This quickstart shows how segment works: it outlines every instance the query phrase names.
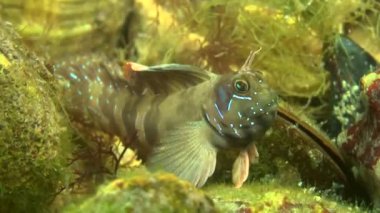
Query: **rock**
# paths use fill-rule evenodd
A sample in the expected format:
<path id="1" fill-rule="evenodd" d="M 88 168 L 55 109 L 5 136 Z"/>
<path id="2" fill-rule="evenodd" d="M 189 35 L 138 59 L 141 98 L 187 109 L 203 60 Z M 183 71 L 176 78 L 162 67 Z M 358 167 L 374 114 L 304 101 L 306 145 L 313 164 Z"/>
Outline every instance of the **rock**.
<path id="1" fill-rule="evenodd" d="M 19 38 L 10 25 L 1 23 L 0 28 L 0 107 L 0 204 L 0 212 L 42 212 L 47 210 L 49 204 L 62 188 L 67 177 L 64 159 L 66 148 L 63 140 L 66 135 L 66 130 L 62 126 L 64 120 L 54 104 L 58 103 L 52 99 L 54 82 L 49 73 L 38 58 L 24 48 Z"/>
<path id="2" fill-rule="evenodd" d="M 161 173 L 155 174 L 146 174 L 141 174 L 133 175 L 129 178 L 120 178 L 113 181 L 100 187 L 95 196 L 89 198 L 79 205 L 72 205 L 64 211 L 68 213 L 83 212 L 105 213 L 124 212 L 218 212 L 212 200 L 204 193 L 187 182 L 181 180 L 170 174 Z"/>

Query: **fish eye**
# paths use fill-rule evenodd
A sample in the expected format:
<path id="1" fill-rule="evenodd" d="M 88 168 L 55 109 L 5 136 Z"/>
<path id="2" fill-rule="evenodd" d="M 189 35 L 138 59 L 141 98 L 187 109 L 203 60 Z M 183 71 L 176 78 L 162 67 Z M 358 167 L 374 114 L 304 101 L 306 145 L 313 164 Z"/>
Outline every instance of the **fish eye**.
<path id="1" fill-rule="evenodd" d="M 234 86 L 235 90 L 238 92 L 247 92 L 249 89 L 249 84 L 246 80 L 242 79 L 237 79 L 236 81 L 235 79 Z"/>

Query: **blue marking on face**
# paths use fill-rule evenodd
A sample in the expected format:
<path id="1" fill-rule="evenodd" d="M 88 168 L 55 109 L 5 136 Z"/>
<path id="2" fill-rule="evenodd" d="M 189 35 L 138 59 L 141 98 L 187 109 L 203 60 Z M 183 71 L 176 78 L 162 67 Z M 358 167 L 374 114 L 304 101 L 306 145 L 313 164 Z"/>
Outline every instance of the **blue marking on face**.
<path id="1" fill-rule="evenodd" d="M 233 97 L 236 98 L 243 100 L 252 100 L 252 98 L 250 97 L 242 96 L 235 94 L 233 94 Z"/>
<path id="2" fill-rule="evenodd" d="M 222 76 L 215 85 L 210 101 L 204 108 L 205 117 L 211 126 L 212 126 L 223 136 L 227 136 L 235 139 L 231 139 L 231 143 L 240 143 L 240 146 L 263 136 L 266 130 L 269 128 L 275 117 L 277 109 L 277 96 L 261 78 L 261 75 L 257 73 L 243 72 L 245 73 L 238 73 Z M 237 141 L 246 141 L 244 142 L 235 142 Z"/>
<path id="3" fill-rule="evenodd" d="M 232 100 L 233 102 L 232 98 L 231 101 L 230 99 L 228 105 L 227 110 L 230 111 L 232 104 Z"/>
<path id="4" fill-rule="evenodd" d="M 220 110 L 217 104 L 215 103 L 214 105 L 218 113 L 222 119 L 224 119 L 223 115 Z"/>

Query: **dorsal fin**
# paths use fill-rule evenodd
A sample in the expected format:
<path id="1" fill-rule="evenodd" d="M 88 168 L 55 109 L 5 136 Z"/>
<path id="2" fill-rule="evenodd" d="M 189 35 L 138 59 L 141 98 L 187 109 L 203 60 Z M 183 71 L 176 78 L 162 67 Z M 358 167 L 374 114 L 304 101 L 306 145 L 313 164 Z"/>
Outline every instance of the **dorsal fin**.
<path id="1" fill-rule="evenodd" d="M 146 93 L 161 94 L 165 94 L 174 92 L 178 90 L 187 88 L 198 84 L 210 79 L 210 73 L 204 71 L 197 67 L 188 65 L 178 64 L 165 64 L 153 66 L 146 66 L 131 62 L 126 62 L 124 65 L 124 76 L 127 80 L 129 84 L 136 93 L 141 94 Z"/>

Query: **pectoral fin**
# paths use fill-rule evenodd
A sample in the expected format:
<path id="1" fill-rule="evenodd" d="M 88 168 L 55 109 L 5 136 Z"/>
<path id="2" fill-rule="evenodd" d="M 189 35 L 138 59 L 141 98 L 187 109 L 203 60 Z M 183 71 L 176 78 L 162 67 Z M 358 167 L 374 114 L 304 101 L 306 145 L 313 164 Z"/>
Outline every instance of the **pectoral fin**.
<path id="1" fill-rule="evenodd" d="M 203 132 L 204 124 L 201 122 L 190 122 L 169 132 L 160 140 L 160 144 L 154 149 L 152 157 L 148 160 L 147 165 L 150 169 L 159 170 L 161 169 L 175 174 L 181 178 L 189 181 L 198 187 L 203 186 L 208 178 L 214 173 L 216 162 L 216 155 L 217 151 L 215 147 L 208 141 Z"/>
<path id="2" fill-rule="evenodd" d="M 248 146 L 247 150 L 250 163 L 253 164 L 258 163 L 259 161 L 259 153 L 258 153 L 256 145 L 253 142 L 252 144 Z"/>
<path id="3" fill-rule="evenodd" d="M 243 150 L 241 151 L 240 151 L 239 155 L 235 161 L 233 165 L 232 172 L 232 180 L 236 188 L 240 188 L 246 180 L 248 178 L 250 161 L 249 159 L 249 155 L 247 150 Z"/>

